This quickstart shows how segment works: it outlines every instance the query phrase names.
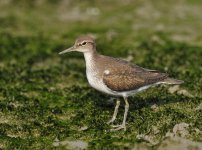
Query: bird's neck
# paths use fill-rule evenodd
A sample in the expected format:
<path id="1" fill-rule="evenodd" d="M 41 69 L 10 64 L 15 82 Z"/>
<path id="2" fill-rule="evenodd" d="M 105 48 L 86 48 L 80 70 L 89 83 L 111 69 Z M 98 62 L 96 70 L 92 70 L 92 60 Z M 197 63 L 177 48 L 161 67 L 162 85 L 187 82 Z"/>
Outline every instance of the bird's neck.
<path id="1" fill-rule="evenodd" d="M 94 67 L 96 63 L 96 59 L 97 55 L 98 55 L 96 51 L 91 52 L 93 51 L 89 52 L 85 52 L 84 55 L 85 60 L 86 64 L 86 66 L 87 70 L 90 66 L 90 68 Z"/>

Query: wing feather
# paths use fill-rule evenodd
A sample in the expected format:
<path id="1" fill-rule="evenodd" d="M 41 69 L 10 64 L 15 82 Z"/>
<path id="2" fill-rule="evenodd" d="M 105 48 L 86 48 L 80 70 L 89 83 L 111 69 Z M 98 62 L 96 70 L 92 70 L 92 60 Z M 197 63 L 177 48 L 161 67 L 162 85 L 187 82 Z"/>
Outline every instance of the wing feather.
<path id="1" fill-rule="evenodd" d="M 118 91 L 120 92 L 134 90 L 144 86 L 156 83 L 167 78 L 167 74 L 158 72 L 156 71 L 151 71 L 136 72 L 132 71 L 128 72 L 123 72 L 111 70 L 108 70 L 107 74 L 104 73 L 103 76 L 103 81 L 107 87 L 114 91 Z"/>

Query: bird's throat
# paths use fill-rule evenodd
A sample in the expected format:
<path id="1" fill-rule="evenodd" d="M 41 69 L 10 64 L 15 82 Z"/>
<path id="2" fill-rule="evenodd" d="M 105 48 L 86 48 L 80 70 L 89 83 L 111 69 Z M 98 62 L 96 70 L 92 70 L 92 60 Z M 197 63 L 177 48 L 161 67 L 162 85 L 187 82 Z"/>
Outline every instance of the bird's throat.
<path id="1" fill-rule="evenodd" d="M 97 53 L 95 52 L 85 52 L 84 55 L 86 66 L 87 70 L 89 66 L 90 67 L 93 67 L 96 63 L 95 59 L 96 60 Z"/>

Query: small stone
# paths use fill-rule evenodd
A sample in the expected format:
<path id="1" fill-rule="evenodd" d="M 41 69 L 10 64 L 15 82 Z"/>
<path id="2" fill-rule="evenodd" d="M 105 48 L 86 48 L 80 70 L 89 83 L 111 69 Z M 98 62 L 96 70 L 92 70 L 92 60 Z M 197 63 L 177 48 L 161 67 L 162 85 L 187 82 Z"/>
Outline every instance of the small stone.
<path id="1" fill-rule="evenodd" d="M 156 112 L 160 109 L 159 108 L 157 104 L 153 104 L 151 107 L 151 109 L 155 112 Z"/>
<path id="2" fill-rule="evenodd" d="M 80 128 L 79 131 L 84 131 L 88 129 L 88 126 L 84 126 Z"/>
<path id="3" fill-rule="evenodd" d="M 159 150 L 200 150 L 202 146 L 201 142 L 197 142 L 186 139 L 179 137 L 171 137 L 167 138 L 159 144 L 158 148 L 156 149 Z"/>
<path id="4" fill-rule="evenodd" d="M 60 144 L 59 139 L 56 137 L 52 145 L 55 147 L 58 147 Z"/>
<path id="5" fill-rule="evenodd" d="M 89 144 L 85 142 L 80 140 L 72 141 L 65 140 L 65 141 L 60 142 L 61 145 L 66 147 L 68 149 L 79 149 L 80 150 L 87 149 L 88 145 Z"/>
<path id="6" fill-rule="evenodd" d="M 168 89 L 169 93 L 173 94 L 173 93 L 177 92 L 177 94 L 182 95 L 189 97 L 195 97 L 193 95 L 186 90 L 184 89 L 180 89 L 179 85 L 174 85 L 176 86 L 173 86 Z"/>
<path id="7" fill-rule="evenodd" d="M 184 137 L 189 134 L 189 131 L 187 129 L 189 126 L 189 124 L 182 122 L 184 123 L 177 124 L 174 126 L 173 131 L 174 135 L 181 135 L 179 136 Z"/>

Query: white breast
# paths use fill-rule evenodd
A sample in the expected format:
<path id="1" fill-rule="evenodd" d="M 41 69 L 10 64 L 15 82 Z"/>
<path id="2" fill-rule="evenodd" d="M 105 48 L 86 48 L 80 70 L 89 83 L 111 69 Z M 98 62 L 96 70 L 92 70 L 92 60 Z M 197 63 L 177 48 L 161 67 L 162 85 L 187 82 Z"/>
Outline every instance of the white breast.
<path id="1" fill-rule="evenodd" d="M 94 70 L 90 70 L 92 69 L 88 67 L 87 69 L 86 67 L 86 72 L 88 81 L 90 85 L 94 88 L 98 90 L 106 93 L 111 94 L 109 90 L 103 82 L 102 79 L 97 78 L 97 72 Z"/>
<path id="2" fill-rule="evenodd" d="M 115 93 L 108 88 L 107 87 L 103 82 L 102 78 L 98 78 L 98 71 L 99 67 L 98 69 L 95 65 L 95 63 L 93 63 L 94 59 L 93 61 L 92 54 L 90 53 L 84 53 L 84 55 L 86 63 L 86 73 L 88 81 L 91 86 L 97 90 L 108 94 L 115 95 Z"/>
<path id="3" fill-rule="evenodd" d="M 96 67 L 92 65 L 87 65 L 86 68 L 86 73 L 89 84 L 94 88 L 99 91 L 109 94 L 113 94 L 109 88 L 107 88 L 107 87 L 103 82 L 102 78 L 100 78 L 102 79 L 98 78 L 98 72 Z"/>

